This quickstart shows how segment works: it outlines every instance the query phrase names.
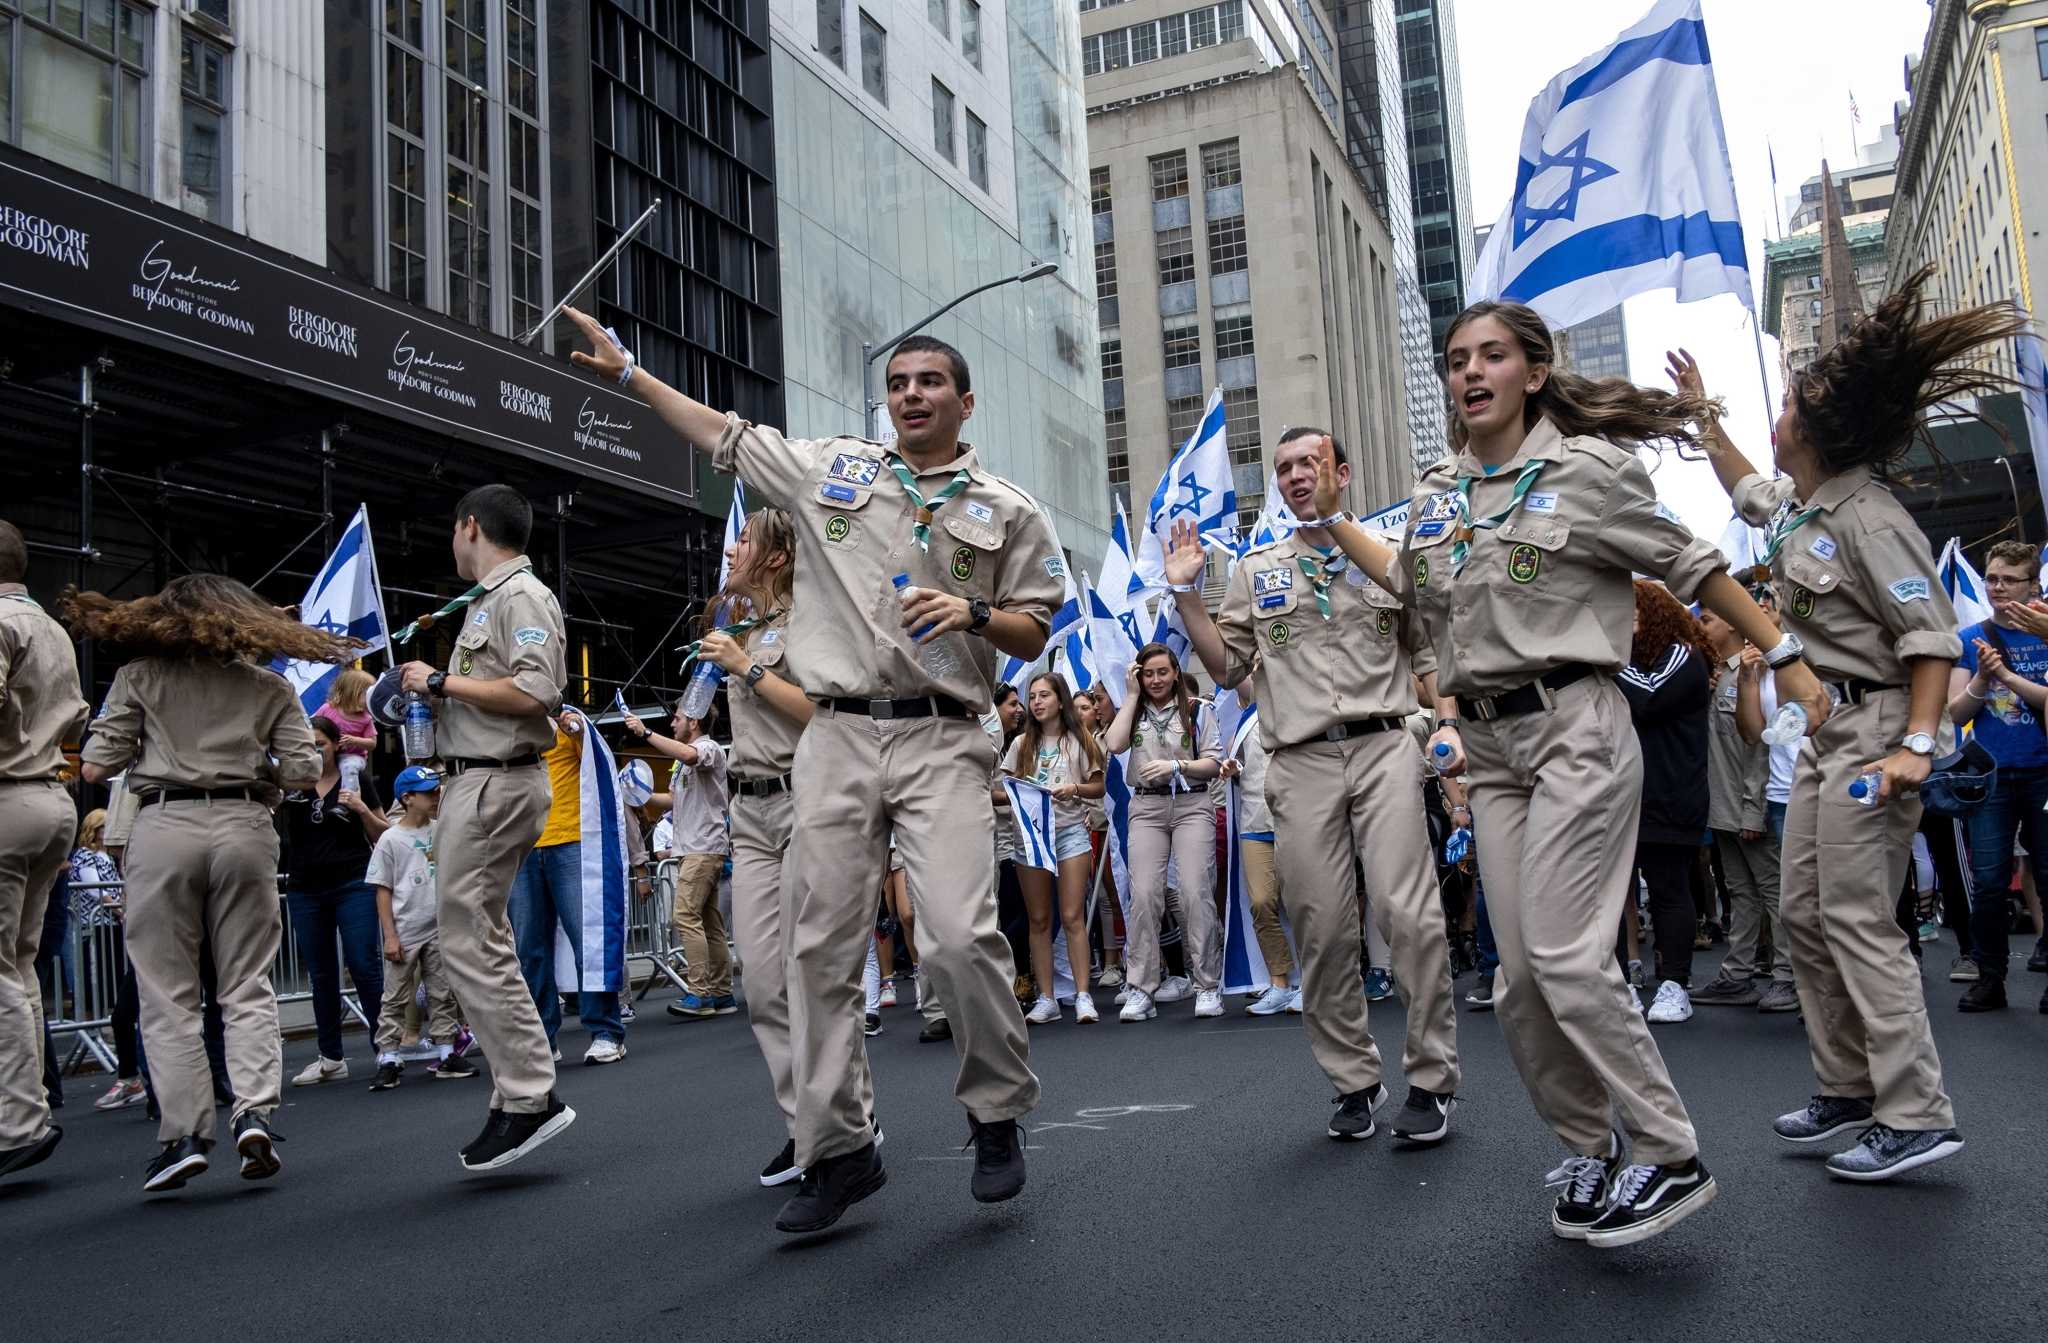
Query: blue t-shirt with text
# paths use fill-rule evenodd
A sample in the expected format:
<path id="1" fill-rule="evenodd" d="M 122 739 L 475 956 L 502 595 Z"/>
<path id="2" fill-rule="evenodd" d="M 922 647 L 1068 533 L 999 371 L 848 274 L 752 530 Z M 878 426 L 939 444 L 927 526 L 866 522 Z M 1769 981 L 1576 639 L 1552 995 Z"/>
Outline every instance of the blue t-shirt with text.
<path id="1" fill-rule="evenodd" d="M 2030 707 L 2003 683 L 1993 682 L 1984 704 L 1973 720 L 1975 734 L 2001 765 L 2018 768 L 2048 766 L 2048 739 Z M 1999 627 L 1995 633 L 2006 649 L 2006 664 L 2023 678 L 2038 683 L 2048 683 L 2048 643 L 2020 630 Z M 1960 633 L 1963 649 L 1958 665 L 1974 677 L 1978 664 L 1976 640 L 1994 641 L 1986 634 L 1987 621 L 1965 627 Z"/>

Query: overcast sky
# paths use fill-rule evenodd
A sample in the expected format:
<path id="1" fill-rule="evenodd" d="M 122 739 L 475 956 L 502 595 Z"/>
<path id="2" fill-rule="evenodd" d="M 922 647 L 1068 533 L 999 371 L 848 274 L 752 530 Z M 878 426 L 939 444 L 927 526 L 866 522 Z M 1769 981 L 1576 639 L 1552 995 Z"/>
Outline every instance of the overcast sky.
<path id="1" fill-rule="evenodd" d="M 1702 0 L 1758 302 L 1763 294 L 1763 239 L 1779 235 L 1766 145 L 1775 149 L 1780 198 L 1817 173 L 1824 153 L 1832 165 L 1853 164 L 1851 94 L 1863 117 L 1862 140 L 1874 140 L 1903 92 L 1904 58 L 1920 51 L 1930 13 L 1927 0 Z M 1455 0 L 1475 215 L 1481 223 L 1496 220 L 1509 203 L 1527 104 L 1556 75 L 1607 44 L 1651 9 L 1653 0 Z M 1772 388 L 1765 398 L 1747 311 L 1733 295 L 1679 306 L 1667 291 L 1630 299 L 1626 305 L 1632 377 L 1640 384 L 1664 386 L 1663 351 L 1682 344 L 1700 360 L 1710 391 L 1728 400 L 1730 434 L 1761 467 L 1769 462 L 1769 429 L 1780 394 L 1776 341 L 1762 337 Z M 1725 496 L 1704 463 L 1682 462 L 1669 452 L 1656 478 L 1661 497 L 1699 534 L 1717 539 L 1731 515 Z"/>

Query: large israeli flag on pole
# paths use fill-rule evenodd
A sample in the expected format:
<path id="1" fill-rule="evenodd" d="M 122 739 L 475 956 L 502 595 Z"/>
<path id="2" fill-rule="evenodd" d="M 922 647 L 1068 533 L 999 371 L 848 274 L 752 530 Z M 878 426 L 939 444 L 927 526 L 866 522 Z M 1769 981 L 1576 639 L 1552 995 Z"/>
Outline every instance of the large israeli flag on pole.
<path id="1" fill-rule="evenodd" d="M 1557 329 L 1599 315 L 1636 293 L 1673 287 L 1682 303 L 1730 291 L 1753 307 L 1751 284 L 1726 141 L 1699 0 L 1658 0 L 1647 15 L 1610 45 L 1560 75 L 1532 101 L 1525 122 L 1514 194 L 1474 270 L 1469 300 L 1507 299 L 1530 305 Z"/>
<path id="2" fill-rule="evenodd" d="M 1991 619 L 1994 613 L 1982 577 L 1965 557 L 1958 538 L 1950 537 L 1942 551 L 1937 566 L 1939 580 L 1955 611 L 1959 629 Z"/>
<path id="3" fill-rule="evenodd" d="M 300 604 L 300 620 L 307 625 L 333 633 L 365 640 L 364 654 L 388 648 L 388 629 L 375 562 L 366 506 L 360 506 L 330 556 L 314 578 Z M 342 668 L 332 663 L 283 661 L 274 667 L 289 681 L 308 715 L 325 702 L 331 684 Z"/>
<path id="4" fill-rule="evenodd" d="M 735 475 L 724 536 L 719 582 L 719 591 L 724 591 L 729 583 L 732 552 L 741 539 L 748 511 L 745 492 L 742 482 Z"/>
<path id="5" fill-rule="evenodd" d="M 1131 634 L 1132 613 L 1113 611 L 1109 598 L 1091 584 L 1084 572 L 1082 583 L 1084 600 L 1087 605 L 1088 648 L 1094 662 L 1093 673 L 1097 685 L 1110 696 L 1112 702 L 1119 710 L 1122 706 L 1127 671 L 1136 654 L 1138 646 Z"/>
<path id="6" fill-rule="evenodd" d="M 1165 587 L 1164 556 L 1175 522 L 1190 519 L 1202 536 L 1235 528 L 1237 514 L 1236 494 L 1226 438 L 1221 388 L 1213 390 L 1197 429 L 1170 461 L 1148 504 L 1145 529 L 1140 537 L 1136 557 L 1136 574 L 1147 587 Z"/>
<path id="7" fill-rule="evenodd" d="M 2022 396 L 2032 455 L 2037 471 L 2037 480 L 2048 489 L 2048 367 L 2041 335 L 2031 329 L 2016 337 L 2016 378 L 2022 385 Z"/>

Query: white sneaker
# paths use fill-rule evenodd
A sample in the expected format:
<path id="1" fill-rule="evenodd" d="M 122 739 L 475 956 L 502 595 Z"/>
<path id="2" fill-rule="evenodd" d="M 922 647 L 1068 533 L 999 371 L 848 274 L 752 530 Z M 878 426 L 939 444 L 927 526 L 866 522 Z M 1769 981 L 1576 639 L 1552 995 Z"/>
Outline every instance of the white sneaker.
<path id="1" fill-rule="evenodd" d="M 1126 1023 L 1144 1021 L 1154 1019 L 1157 1013 L 1153 997 L 1138 989 L 1132 989 L 1128 1000 L 1123 1007 L 1119 1015 L 1119 1020 Z"/>
<path id="2" fill-rule="evenodd" d="M 423 1036 L 413 1044 L 401 1046 L 395 1053 L 396 1059 L 401 1062 L 434 1062 L 443 1056 L 441 1047 L 429 1038 Z"/>
<path id="3" fill-rule="evenodd" d="M 1628 991 L 1634 1010 L 1640 1015 L 1643 1011 L 1643 1005 L 1637 987 L 1633 984 L 1628 984 Z"/>
<path id="4" fill-rule="evenodd" d="M 1290 999 L 1285 1010 L 1290 1014 L 1301 1015 L 1304 1011 L 1302 1000 L 1302 990 L 1299 986 L 1289 990 Z"/>
<path id="5" fill-rule="evenodd" d="M 915 1009 L 920 1012 L 924 1010 L 926 993 L 926 981 L 924 975 L 920 974 L 914 978 L 915 1004 Z"/>
<path id="6" fill-rule="evenodd" d="M 624 1060 L 627 1051 L 623 1043 L 609 1038 L 599 1038 L 594 1040 L 587 1050 L 583 1060 L 585 1065 L 603 1065 L 615 1063 Z"/>
<path id="7" fill-rule="evenodd" d="M 1125 982 L 1125 975 L 1121 966 L 1108 966 L 1097 978 L 1098 987 L 1109 988 L 1121 987 Z"/>
<path id="8" fill-rule="evenodd" d="M 1157 1003 L 1172 1003 L 1184 1000 L 1193 994 L 1193 989 L 1190 980 L 1183 976 L 1168 976 L 1162 980 L 1152 999 Z"/>
<path id="9" fill-rule="evenodd" d="M 1198 1018 L 1211 1017 L 1219 1017 L 1223 1015 L 1222 997 L 1220 991 L 1212 989 L 1205 989 L 1198 992 L 1196 996 L 1196 1006 L 1194 1015 Z"/>
<path id="10" fill-rule="evenodd" d="M 345 1080 L 350 1076 L 347 1060 L 333 1060 L 319 1057 L 291 1079 L 293 1087 L 309 1086 Z"/>
<path id="11" fill-rule="evenodd" d="M 1114 1003 L 1120 1007 L 1128 1002 L 1132 995 L 1138 991 L 1126 984 L 1114 995 Z"/>
<path id="12" fill-rule="evenodd" d="M 1286 1012 L 1294 1000 L 1294 990 L 1278 985 L 1272 985 L 1244 1010 L 1247 1015 L 1263 1016 L 1279 1014 Z"/>
<path id="13" fill-rule="evenodd" d="M 1673 981 L 1665 980 L 1659 987 L 1647 1014 L 1647 1020 L 1652 1023 L 1666 1024 L 1685 1022 L 1693 1016 L 1693 1009 L 1687 990 Z"/>
<path id="14" fill-rule="evenodd" d="M 1050 997 L 1040 996 L 1025 1019 L 1032 1024 L 1047 1024 L 1057 1021 L 1062 1017 L 1059 1005 Z"/>
<path id="15" fill-rule="evenodd" d="M 898 1001 L 895 983 L 893 979 L 884 979 L 882 983 L 879 1003 L 881 1007 L 887 1008 L 896 1006 Z"/>
<path id="16" fill-rule="evenodd" d="M 1101 1020 L 1090 993 L 1078 993 L 1074 1000 L 1075 1020 L 1077 1024 L 1096 1024 Z"/>
<path id="17" fill-rule="evenodd" d="M 552 1061 L 559 1064 L 563 1059 L 563 1055 L 559 1045 L 551 1046 L 551 1051 Z"/>

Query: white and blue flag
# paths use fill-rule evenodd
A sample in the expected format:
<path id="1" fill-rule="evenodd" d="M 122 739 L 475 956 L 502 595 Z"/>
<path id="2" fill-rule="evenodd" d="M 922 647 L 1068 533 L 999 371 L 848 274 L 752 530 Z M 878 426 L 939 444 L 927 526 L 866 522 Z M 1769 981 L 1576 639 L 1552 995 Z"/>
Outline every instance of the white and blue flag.
<path id="1" fill-rule="evenodd" d="M 1941 553 L 1937 568 L 1939 580 L 1956 613 L 1958 629 L 1989 620 L 1994 614 L 1983 579 L 1966 558 L 1958 538 L 1950 537 Z"/>
<path id="2" fill-rule="evenodd" d="M 1095 680 L 1118 709 L 1122 708 L 1126 677 L 1129 666 L 1135 659 L 1139 644 L 1132 636 L 1134 618 L 1131 608 L 1120 612 L 1113 609 L 1109 598 L 1083 574 L 1083 593 L 1088 609 L 1089 650 L 1092 657 Z"/>
<path id="3" fill-rule="evenodd" d="M 329 633 L 365 640 L 364 654 L 388 648 L 388 630 L 376 568 L 366 506 L 360 506 L 330 556 L 314 578 L 300 604 L 300 621 Z M 342 668 L 330 663 L 281 660 L 272 667 L 290 682 L 308 716 L 325 702 L 332 683 Z"/>
<path id="4" fill-rule="evenodd" d="M 1658 0 L 1647 15 L 1610 45 L 1556 77 L 1531 103 L 1525 123 L 1513 199 L 1489 238 L 1470 283 L 1469 301 L 1504 299 L 1532 306 L 1556 329 L 1598 316 L 1634 294 L 1673 287 L 1681 303 L 1732 292 L 1753 308 L 1750 274 L 1700 0 Z"/>
<path id="5" fill-rule="evenodd" d="M 1130 540 L 1130 526 L 1121 498 L 1113 499 L 1115 511 L 1110 536 L 1110 544 L 1103 561 L 1099 589 L 1105 596 L 1112 610 L 1127 609 L 1147 592 L 1147 585 L 1138 575 Z"/>
<path id="6" fill-rule="evenodd" d="M 1199 535 L 1234 532 L 1237 518 L 1237 500 L 1226 435 L 1221 388 L 1211 394 L 1201 420 L 1191 437 L 1172 457 L 1148 504 L 1145 529 L 1139 538 L 1135 561 L 1136 574 L 1146 587 L 1165 587 L 1164 558 L 1174 525 L 1184 520 L 1193 522 Z"/>
<path id="7" fill-rule="evenodd" d="M 1006 776 L 1002 782 L 1011 802 L 1021 848 L 1020 855 L 1015 861 L 1022 866 L 1057 872 L 1056 825 L 1054 817 L 1054 802 L 1051 791 L 1012 776 Z"/>
<path id="8" fill-rule="evenodd" d="M 2044 359 L 2044 344 L 2038 332 L 2029 329 L 2016 338 L 2016 378 L 2022 385 L 2022 397 L 2033 460 L 2037 470 L 2037 480 L 2048 489 L 2048 359 Z"/>
<path id="9" fill-rule="evenodd" d="M 736 475 L 733 479 L 733 490 L 726 523 L 719 579 L 719 591 L 723 592 L 727 587 L 730 576 L 732 552 L 741 539 L 747 515 L 747 506 L 744 486 Z"/>
<path id="10" fill-rule="evenodd" d="M 576 961 L 575 987 L 582 992 L 618 992 L 622 987 L 624 972 L 625 925 L 628 878 L 625 802 L 620 792 L 616 762 L 602 736 L 582 713 L 571 710 L 581 744 L 579 776 L 580 895 L 574 910 L 562 909 L 563 918 L 575 918 L 579 925 L 580 956 Z"/>

